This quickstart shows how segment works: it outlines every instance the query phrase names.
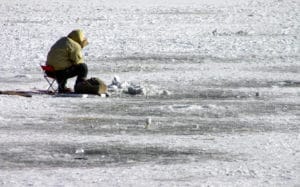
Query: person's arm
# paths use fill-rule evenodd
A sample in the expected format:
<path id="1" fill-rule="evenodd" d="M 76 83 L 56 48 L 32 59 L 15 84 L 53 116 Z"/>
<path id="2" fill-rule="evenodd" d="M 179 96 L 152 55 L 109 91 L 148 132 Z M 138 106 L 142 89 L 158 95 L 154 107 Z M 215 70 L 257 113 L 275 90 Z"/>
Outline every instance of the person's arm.
<path id="1" fill-rule="evenodd" d="M 70 52 L 70 59 L 72 63 L 72 64 L 76 64 L 83 63 L 83 57 L 81 49 L 82 48 L 77 47 L 73 48 Z"/>

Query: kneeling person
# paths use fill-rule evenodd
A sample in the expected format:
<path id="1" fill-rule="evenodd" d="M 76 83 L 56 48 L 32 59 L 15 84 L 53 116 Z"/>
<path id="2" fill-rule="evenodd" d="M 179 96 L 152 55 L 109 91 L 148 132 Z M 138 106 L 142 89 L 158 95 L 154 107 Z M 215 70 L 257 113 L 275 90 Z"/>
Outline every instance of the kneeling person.
<path id="1" fill-rule="evenodd" d="M 73 30 L 67 37 L 63 37 L 58 40 L 51 48 L 47 56 L 47 60 L 46 65 L 49 65 L 53 67 L 55 71 L 56 78 L 58 85 L 58 92 L 61 93 L 71 92 L 71 89 L 66 87 L 67 79 L 77 76 L 75 85 L 80 82 L 86 80 L 88 72 L 88 67 L 83 61 L 82 49 L 89 43 L 81 30 Z"/>

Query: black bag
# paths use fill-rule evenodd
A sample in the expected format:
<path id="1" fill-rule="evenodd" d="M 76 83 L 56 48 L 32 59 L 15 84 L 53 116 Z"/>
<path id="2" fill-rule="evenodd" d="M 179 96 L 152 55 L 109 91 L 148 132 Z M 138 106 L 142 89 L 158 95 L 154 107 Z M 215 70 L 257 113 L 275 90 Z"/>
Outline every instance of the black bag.
<path id="1" fill-rule="evenodd" d="M 93 77 L 84 81 L 82 81 L 78 83 L 74 86 L 74 91 L 77 93 L 96 94 L 98 95 L 105 94 L 106 94 L 107 90 L 107 85 L 101 80 L 97 78 Z"/>

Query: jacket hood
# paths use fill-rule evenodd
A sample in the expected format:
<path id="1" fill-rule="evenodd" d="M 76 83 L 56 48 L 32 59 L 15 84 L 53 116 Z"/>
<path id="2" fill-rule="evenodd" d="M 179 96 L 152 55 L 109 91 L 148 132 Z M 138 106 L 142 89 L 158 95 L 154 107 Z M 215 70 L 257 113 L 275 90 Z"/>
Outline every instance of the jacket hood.
<path id="1" fill-rule="evenodd" d="M 83 31 L 79 30 L 74 30 L 70 33 L 69 33 L 67 37 L 68 37 L 78 43 L 83 49 L 87 44 L 88 46 L 88 42 L 83 33 Z"/>

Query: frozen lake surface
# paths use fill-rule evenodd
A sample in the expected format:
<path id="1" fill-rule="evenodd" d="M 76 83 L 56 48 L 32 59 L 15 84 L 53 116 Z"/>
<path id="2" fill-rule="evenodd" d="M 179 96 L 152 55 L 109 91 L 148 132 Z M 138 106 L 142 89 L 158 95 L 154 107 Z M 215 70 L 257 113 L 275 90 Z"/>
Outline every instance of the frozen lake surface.
<path id="1" fill-rule="evenodd" d="M 300 2 L 296 0 L 246 0 L 240 1 L 152 0 L 139 1 L 73 0 L 32 0 L 18 1 L 1 0 L 0 9 L 1 46 L 0 90 L 22 90 L 33 91 L 47 88 L 47 84 L 42 75 L 39 65 L 44 63 L 48 51 L 54 42 L 74 29 L 83 29 L 91 42 L 83 52 L 89 68 L 89 76 L 99 77 L 108 84 L 116 74 L 121 80 L 144 86 L 144 94 L 133 96 L 120 92 L 113 92 L 110 97 L 72 98 L 35 95 L 31 98 L 16 96 L 0 95 L 0 186 L 7 186 L 279 186 L 300 186 L 300 61 L 299 50 Z M 75 80 L 70 80 L 67 85 L 72 87 Z"/>

